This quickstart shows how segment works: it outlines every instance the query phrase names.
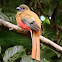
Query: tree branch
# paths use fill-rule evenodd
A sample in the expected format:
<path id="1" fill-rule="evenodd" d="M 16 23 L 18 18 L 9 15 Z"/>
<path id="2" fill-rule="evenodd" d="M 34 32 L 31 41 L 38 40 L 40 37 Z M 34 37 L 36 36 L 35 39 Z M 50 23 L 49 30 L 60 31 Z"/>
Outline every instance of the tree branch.
<path id="1" fill-rule="evenodd" d="M 1 19 L 0 20 L 0 27 L 3 29 L 2 27 L 6 28 L 11 31 L 18 33 L 21 35 L 21 34 L 25 35 L 30 33 L 26 30 L 24 29 L 23 29 L 18 26 L 8 22 Z M 40 35 L 40 37 L 41 43 L 42 43 L 53 49 L 58 52 L 62 54 L 62 47 L 58 45 L 52 41 Z"/>
<path id="2" fill-rule="evenodd" d="M 0 28 L 9 30 L 15 32 L 19 34 L 28 35 L 29 32 L 26 30 L 22 28 L 21 28 L 17 25 L 15 25 L 9 22 L 5 21 L 1 19 L 0 20 Z"/>
<path id="3" fill-rule="evenodd" d="M 40 38 L 41 42 L 49 47 L 62 54 L 62 47 L 58 45 L 52 41 L 42 36 L 40 36 Z"/>

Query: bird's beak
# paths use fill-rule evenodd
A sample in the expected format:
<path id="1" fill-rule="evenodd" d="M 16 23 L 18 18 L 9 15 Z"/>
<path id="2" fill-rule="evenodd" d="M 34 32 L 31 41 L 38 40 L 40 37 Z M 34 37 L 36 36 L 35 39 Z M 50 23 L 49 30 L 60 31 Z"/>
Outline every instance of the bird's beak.
<path id="1" fill-rule="evenodd" d="M 18 10 L 23 10 L 19 7 L 15 8 Z"/>

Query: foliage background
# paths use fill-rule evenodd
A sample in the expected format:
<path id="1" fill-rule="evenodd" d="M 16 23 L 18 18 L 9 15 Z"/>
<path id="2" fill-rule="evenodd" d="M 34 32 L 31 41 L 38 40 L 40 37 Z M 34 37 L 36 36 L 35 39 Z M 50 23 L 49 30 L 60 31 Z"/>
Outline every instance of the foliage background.
<path id="1" fill-rule="evenodd" d="M 42 14 L 45 18 L 45 19 L 46 20 L 42 21 L 43 27 L 43 36 L 44 36 L 53 41 L 61 46 L 62 46 L 62 0 L 0 0 L 0 18 L 5 20 L 14 24 L 16 24 L 15 17 L 16 11 L 16 7 L 20 5 L 21 4 L 25 4 L 29 6 L 31 10 L 38 14 L 39 18 Z M 25 36 L 20 35 L 10 31 L 4 29 L 3 31 L 0 27 L 0 62 L 37 62 L 36 60 L 32 60 L 30 56 L 31 54 L 31 40 L 29 36 L 29 38 Z M 39 62 L 62 62 L 62 55 L 48 47 L 42 44 L 41 45 L 41 53 L 40 51 L 41 55 L 41 61 Z M 51 17 L 51 19 L 48 18 Z"/>

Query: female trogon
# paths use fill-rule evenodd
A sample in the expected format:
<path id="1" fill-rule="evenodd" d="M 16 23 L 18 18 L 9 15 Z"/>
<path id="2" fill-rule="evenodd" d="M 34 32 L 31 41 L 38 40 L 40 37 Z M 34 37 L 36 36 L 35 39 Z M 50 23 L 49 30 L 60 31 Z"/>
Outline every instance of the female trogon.
<path id="1" fill-rule="evenodd" d="M 20 27 L 25 29 L 29 31 L 32 31 L 32 52 L 31 56 L 32 58 L 37 60 L 40 61 L 40 41 L 39 37 L 41 32 L 41 22 L 37 14 L 30 10 L 28 6 L 23 4 L 21 5 L 20 6 L 16 8 L 18 10 L 16 16 L 17 23 Z"/>

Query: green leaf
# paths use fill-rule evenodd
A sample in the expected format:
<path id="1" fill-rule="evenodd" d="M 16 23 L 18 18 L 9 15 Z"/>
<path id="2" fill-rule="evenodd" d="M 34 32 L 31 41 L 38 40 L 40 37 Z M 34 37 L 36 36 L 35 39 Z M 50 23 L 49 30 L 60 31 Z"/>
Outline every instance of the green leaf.
<path id="1" fill-rule="evenodd" d="M 23 46 L 19 45 L 21 46 L 16 46 L 9 48 L 5 51 L 5 54 L 3 58 L 4 62 L 6 62 L 10 61 L 11 62 L 25 55 L 25 48 L 24 50 Z"/>
<path id="2" fill-rule="evenodd" d="M 52 62 L 58 61 L 56 59 L 60 59 L 61 58 L 61 54 L 50 48 L 42 44 L 43 45 L 43 49 L 42 47 L 40 52 L 41 56 L 41 60 L 45 60 L 47 60 L 43 62 L 48 62 L 46 61 L 50 62 L 52 59 Z M 53 61 L 54 59 L 55 56 L 56 58 L 55 61 Z M 41 62 L 42 62 L 43 61 L 41 61 Z"/>
<path id="3" fill-rule="evenodd" d="M 51 61 L 54 62 L 62 62 L 62 55 L 58 58 L 56 55 L 52 57 Z"/>
<path id="4" fill-rule="evenodd" d="M 45 46 L 43 47 L 45 48 L 41 48 L 41 53 L 40 51 L 41 57 L 42 58 L 45 60 L 50 61 L 51 57 L 53 57 L 55 53 L 53 50 Z"/>
<path id="5" fill-rule="evenodd" d="M 23 59 L 19 62 L 37 62 L 39 61 L 33 60 L 32 60 L 31 56 L 26 56 L 21 58 Z"/>
<path id="6" fill-rule="evenodd" d="M 50 22 L 48 18 L 46 17 L 45 16 L 45 20 L 42 22 L 44 31 L 45 32 L 49 30 L 50 30 Z"/>
<path id="7" fill-rule="evenodd" d="M 43 30 L 44 34 L 42 35 L 48 38 L 53 41 L 54 41 L 54 40 L 56 36 L 56 31 L 53 31 L 51 28 L 50 24 L 50 20 L 49 19 L 45 17 L 45 20 L 43 22 L 43 28 L 44 32 Z"/>
<path id="8" fill-rule="evenodd" d="M 2 11 L 1 7 L 0 10 L 0 19 L 2 19 L 8 21 L 9 19 Z"/>
<path id="9" fill-rule="evenodd" d="M 7 21 L 14 24 L 18 24 L 16 23 L 16 19 L 15 15 L 17 14 L 11 13 L 4 13 L 8 18 L 10 20 L 5 20 Z"/>
<path id="10" fill-rule="evenodd" d="M 21 58 L 23 59 L 19 62 L 39 62 L 36 60 L 32 60 L 31 56 L 25 56 Z M 50 62 L 46 60 L 42 58 L 41 58 L 40 62 Z"/>
<path id="11" fill-rule="evenodd" d="M 3 48 L 4 50 L 8 48 L 9 47 L 16 45 L 20 45 L 24 46 L 24 48 L 31 50 L 31 46 L 32 42 L 31 44 L 31 38 L 29 36 L 29 38 L 25 36 L 17 34 L 13 32 L 9 31 L 0 31 L 0 44 Z M 5 47 L 5 48 L 4 49 L 4 47 Z"/>

